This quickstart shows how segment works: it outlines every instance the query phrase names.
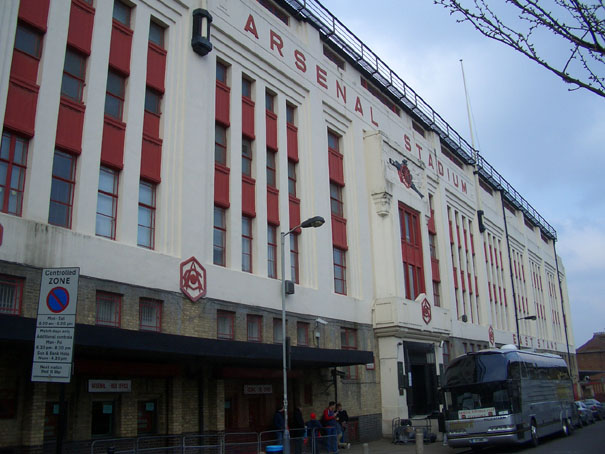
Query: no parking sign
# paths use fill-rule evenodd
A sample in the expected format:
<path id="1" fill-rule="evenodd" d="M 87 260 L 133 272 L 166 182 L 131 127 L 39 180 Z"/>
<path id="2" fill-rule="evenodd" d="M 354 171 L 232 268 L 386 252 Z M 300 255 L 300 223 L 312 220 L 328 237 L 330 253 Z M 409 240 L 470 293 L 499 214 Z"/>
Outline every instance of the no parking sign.
<path id="1" fill-rule="evenodd" d="M 79 276 L 79 268 L 43 269 L 40 291 L 33 363 L 31 380 L 43 382 L 58 382 L 69 383 L 71 376 L 71 369 Z"/>

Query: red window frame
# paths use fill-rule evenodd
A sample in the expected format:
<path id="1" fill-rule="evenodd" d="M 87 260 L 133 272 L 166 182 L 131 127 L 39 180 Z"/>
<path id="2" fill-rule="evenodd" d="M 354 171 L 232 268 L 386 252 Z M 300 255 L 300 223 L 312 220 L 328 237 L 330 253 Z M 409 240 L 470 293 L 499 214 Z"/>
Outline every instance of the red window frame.
<path id="1" fill-rule="evenodd" d="M 5 169 L 6 178 L 0 182 L 0 211 L 6 213 L 21 216 L 22 212 L 23 192 L 24 194 L 26 172 L 28 147 L 29 141 L 25 138 L 8 131 L 4 131 L 2 135 L 2 141 L 0 147 L 0 167 Z M 19 142 L 20 147 L 16 147 Z"/>
<path id="2" fill-rule="evenodd" d="M 105 166 L 100 166 L 100 173 L 98 195 L 98 200 L 96 216 L 96 235 L 112 239 L 115 240 L 117 217 L 118 191 L 119 183 L 119 173 L 118 171 Z M 99 212 L 99 203 L 103 198 L 108 198 L 111 202 L 111 213 Z M 99 222 L 104 220 L 108 220 L 110 224 L 109 234 L 99 233 Z M 102 182 L 100 177 L 104 174 L 110 176 L 113 180 L 111 189 L 108 187 L 101 187 Z"/>
<path id="3" fill-rule="evenodd" d="M 252 141 L 246 138 L 242 138 L 242 174 L 252 178 L 252 164 L 253 156 L 252 145 Z"/>
<path id="4" fill-rule="evenodd" d="M 288 162 L 288 189 L 289 195 L 296 197 L 297 193 L 296 191 L 297 181 L 297 162 L 289 159 Z"/>
<path id="5" fill-rule="evenodd" d="M 157 184 L 143 180 L 140 180 L 139 189 L 139 197 L 138 226 L 137 245 L 143 247 L 150 249 L 154 249 L 155 245 L 155 230 L 156 208 L 156 194 Z M 148 217 L 142 217 L 146 212 Z"/>
<path id="6" fill-rule="evenodd" d="M 139 302 L 139 330 L 146 331 L 161 332 L 162 322 L 162 301 L 148 298 L 141 298 Z M 155 323 L 147 323 L 146 316 L 146 312 L 154 314 Z"/>
<path id="7" fill-rule="evenodd" d="M 76 173 L 76 156 L 59 150 L 55 150 L 53 161 L 50 201 L 48 223 L 70 229 L 72 221 L 73 202 Z M 68 166 L 61 166 L 59 160 L 68 161 Z M 63 211 L 63 216 L 60 215 Z"/>
<path id="8" fill-rule="evenodd" d="M 434 306 L 439 307 L 440 307 L 440 282 L 434 281 L 433 282 L 433 288 L 434 302 Z"/>
<path id="9" fill-rule="evenodd" d="M 42 41 L 43 35 L 37 30 L 21 22 L 18 22 L 15 37 L 14 49 L 19 51 L 36 59 L 40 61 L 42 49 Z M 29 48 L 27 41 L 23 42 L 24 34 L 35 41 L 33 43 L 34 48 L 32 53 Z"/>
<path id="10" fill-rule="evenodd" d="M 70 47 L 67 47 L 63 72 L 61 90 L 61 96 L 68 98 L 81 104 L 83 100 L 83 92 L 85 84 L 86 70 L 86 63 L 87 57 L 83 54 Z M 66 80 L 75 83 L 77 93 L 71 93 L 70 86 Z M 68 59 L 71 55 L 76 65 L 68 65 Z"/>
<path id="11" fill-rule="evenodd" d="M 358 348 L 357 330 L 356 329 L 341 327 L 341 349 L 346 350 L 357 350 Z M 358 370 L 357 366 L 349 366 L 345 368 L 345 378 L 354 380 L 358 378 Z"/>
<path id="12" fill-rule="evenodd" d="M 96 296 L 96 325 L 101 326 L 120 327 L 121 321 L 121 305 L 122 295 L 101 291 L 97 291 Z M 101 303 L 106 303 L 109 307 L 107 308 L 108 316 L 107 318 L 102 318 L 100 312 L 102 312 Z"/>
<path id="13" fill-rule="evenodd" d="M 293 232 L 290 236 L 290 262 L 291 276 L 291 280 L 298 284 L 299 282 L 299 244 L 298 246 L 299 235 Z"/>
<path id="14" fill-rule="evenodd" d="M 215 123 L 215 163 L 227 166 L 227 128 L 219 123 Z"/>
<path id="15" fill-rule="evenodd" d="M 268 277 L 271 278 L 277 279 L 278 275 L 277 274 L 277 227 L 268 223 L 267 230 L 267 242 L 268 248 L 267 252 L 268 264 Z"/>
<path id="16" fill-rule="evenodd" d="M 280 318 L 274 318 L 273 321 L 273 343 L 282 343 L 282 319 Z M 287 327 L 287 320 L 286 322 L 286 329 Z"/>
<path id="17" fill-rule="evenodd" d="M 332 215 L 338 216 L 342 218 L 344 217 L 344 213 L 342 193 L 342 186 L 339 185 L 333 182 L 330 182 L 330 199 L 331 211 Z"/>
<path id="18" fill-rule="evenodd" d="M 213 246 L 213 263 L 222 266 L 226 266 L 226 222 L 225 215 L 226 217 L 225 209 L 221 207 L 215 206 L 214 209 L 214 223 Z"/>
<path id="19" fill-rule="evenodd" d="M 405 286 L 405 293 L 407 299 L 413 300 L 421 293 L 425 291 L 421 235 L 420 228 L 420 216 L 418 212 L 401 203 L 399 205 L 400 225 L 402 256 Z"/>
<path id="20" fill-rule="evenodd" d="M 0 313 L 12 315 L 20 315 L 21 313 L 23 298 L 23 292 L 25 279 L 7 275 L 0 274 Z"/>
<path id="21" fill-rule="evenodd" d="M 262 316 L 249 314 L 247 317 L 247 338 L 248 342 L 262 342 Z M 258 335 L 255 336 L 253 332 L 255 326 L 256 327 Z"/>
<path id="22" fill-rule="evenodd" d="M 346 279 L 346 251 L 342 249 L 334 247 L 333 249 L 334 283 L 334 287 L 335 293 L 345 295 L 347 294 Z"/>
<path id="23" fill-rule="evenodd" d="M 108 75 L 106 93 L 105 108 L 104 112 L 106 116 L 122 121 L 123 117 L 123 110 L 125 99 L 125 90 L 126 78 L 119 73 L 110 69 Z M 112 80 L 119 84 L 119 89 L 116 90 L 118 87 L 110 86 L 110 81 Z"/>
<path id="24" fill-rule="evenodd" d="M 235 337 L 235 313 L 233 312 L 221 310 L 217 310 L 217 339 L 229 340 L 233 340 Z"/>
<path id="25" fill-rule="evenodd" d="M 309 323 L 303 322 L 297 322 L 297 345 L 300 346 L 309 346 Z"/>
<path id="26" fill-rule="evenodd" d="M 252 218 L 247 216 L 242 216 L 242 271 L 252 273 L 253 271 L 252 251 L 253 245 L 253 231 Z"/>
<path id="27" fill-rule="evenodd" d="M 277 154 L 274 150 L 267 148 L 266 170 L 267 176 L 267 186 L 274 188 L 277 188 L 277 172 L 276 168 Z"/>

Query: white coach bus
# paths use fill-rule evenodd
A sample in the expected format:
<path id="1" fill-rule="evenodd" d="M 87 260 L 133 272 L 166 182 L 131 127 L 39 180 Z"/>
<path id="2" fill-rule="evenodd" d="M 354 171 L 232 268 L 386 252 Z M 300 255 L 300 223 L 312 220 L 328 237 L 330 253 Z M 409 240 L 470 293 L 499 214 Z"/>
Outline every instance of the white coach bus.
<path id="1" fill-rule="evenodd" d="M 577 417 L 574 402 L 572 384 L 565 361 L 560 356 L 517 350 L 515 346 L 508 345 L 498 349 L 492 349 L 463 355 L 453 360 L 446 370 L 442 389 L 444 393 L 446 431 L 449 447 L 480 447 L 500 444 L 531 443 L 537 446 L 539 437 L 561 431 L 566 435 L 571 434 Z"/>

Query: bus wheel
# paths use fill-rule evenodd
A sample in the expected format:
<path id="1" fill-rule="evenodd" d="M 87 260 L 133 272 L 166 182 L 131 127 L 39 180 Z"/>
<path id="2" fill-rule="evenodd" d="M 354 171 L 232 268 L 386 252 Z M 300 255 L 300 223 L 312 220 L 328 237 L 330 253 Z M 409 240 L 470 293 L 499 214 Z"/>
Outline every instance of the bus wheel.
<path id="1" fill-rule="evenodd" d="M 537 425 L 534 419 L 532 419 L 531 424 L 530 432 L 531 438 L 531 445 L 535 447 L 538 446 L 539 442 L 537 430 Z"/>

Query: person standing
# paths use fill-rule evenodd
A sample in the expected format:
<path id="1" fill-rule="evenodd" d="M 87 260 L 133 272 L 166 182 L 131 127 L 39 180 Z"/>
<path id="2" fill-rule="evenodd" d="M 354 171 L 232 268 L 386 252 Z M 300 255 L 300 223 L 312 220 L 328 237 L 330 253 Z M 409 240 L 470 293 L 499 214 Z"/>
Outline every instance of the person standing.
<path id="1" fill-rule="evenodd" d="M 313 411 L 310 415 L 310 420 L 306 423 L 308 437 L 312 445 L 312 454 L 319 454 L 320 449 L 319 442 L 320 441 L 322 425 L 316 418 L 316 415 Z"/>
<path id="2" fill-rule="evenodd" d="M 296 406 L 293 416 L 292 421 L 290 425 L 291 431 L 290 430 L 292 440 L 294 445 L 295 454 L 302 454 L 303 443 L 305 434 L 305 422 L 303 417 L 301 408 Z"/>
<path id="3" fill-rule="evenodd" d="M 338 443 L 339 429 L 338 424 L 336 420 L 335 405 L 335 401 L 330 401 L 327 408 L 324 410 L 322 418 L 322 423 L 324 427 L 328 438 L 327 442 L 328 448 L 328 452 L 332 454 L 338 453 Z"/>
<path id="4" fill-rule="evenodd" d="M 283 446 L 283 439 L 285 427 L 284 407 L 282 406 L 277 409 L 274 415 L 273 422 L 274 429 L 276 430 L 276 439 L 278 444 Z"/>
<path id="5" fill-rule="evenodd" d="M 347 411 L 343 409 L 341 403 L 336 403 L 336 420 L 340 427 L 341 431 L 341 435 L 340 442 L 339 446 L 343 448 L 350 448 L 350 443 L 348 443 L 348 432 L 347 430 L 349 418 Z"/>

